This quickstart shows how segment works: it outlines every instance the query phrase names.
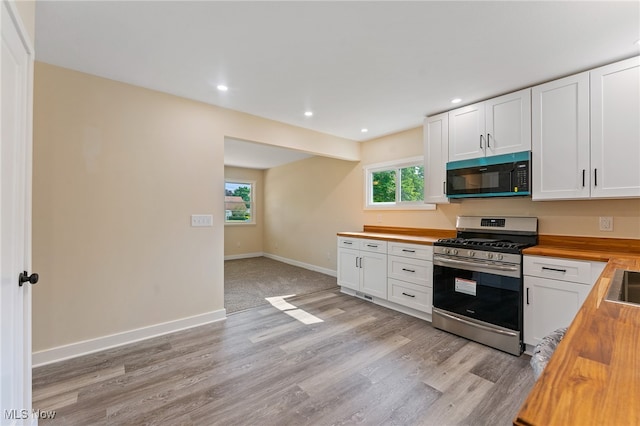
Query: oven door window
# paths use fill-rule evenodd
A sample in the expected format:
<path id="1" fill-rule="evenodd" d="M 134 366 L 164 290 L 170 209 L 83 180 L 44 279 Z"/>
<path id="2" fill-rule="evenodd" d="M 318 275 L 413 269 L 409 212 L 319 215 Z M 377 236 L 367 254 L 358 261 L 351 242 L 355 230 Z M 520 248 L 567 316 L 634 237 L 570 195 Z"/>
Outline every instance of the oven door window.
<path id="1" fill-rule="evenodd" d="M 521 279 L 485 273 L 434 265 L 434 273 L 433 306 L 454 313 L 517 331 L 521 330 L 520 312 L 521 308 Z"/>

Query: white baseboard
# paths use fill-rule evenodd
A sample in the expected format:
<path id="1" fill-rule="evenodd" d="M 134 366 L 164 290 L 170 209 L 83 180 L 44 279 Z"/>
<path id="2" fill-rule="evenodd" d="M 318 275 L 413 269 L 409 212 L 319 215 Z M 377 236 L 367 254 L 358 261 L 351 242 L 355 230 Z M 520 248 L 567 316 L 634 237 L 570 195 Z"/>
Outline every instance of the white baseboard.
<path id="1" fill-rule="evenodd" d="M 264 256 L 264 252 L 257 252 L 255 253 L 249 253 L 233 255 L 229 255 L 224 257 L 224 260 L 233 260 L 249 258 L 260 257 Z"/>
<path id="2" fill-rule="evenodd" d="M 153 325 L 110 335 L 57 347 L 32 353 L 32 363 L 34 368 L 60 361 L 92 353 L 166 334 L 202 325 L 226 319 L 226 309 L 219 310 L 181 319 Z"/>
<path id="3" fill-rule="evenodd" d="M 321 273 L 335 277 L 337 277 L 337 271 L 301 262 L 291 259 L 285 258 L 272 254 L 268 253 L 264 253 L 263 256 L 278 261 L 303 268 Z"/>

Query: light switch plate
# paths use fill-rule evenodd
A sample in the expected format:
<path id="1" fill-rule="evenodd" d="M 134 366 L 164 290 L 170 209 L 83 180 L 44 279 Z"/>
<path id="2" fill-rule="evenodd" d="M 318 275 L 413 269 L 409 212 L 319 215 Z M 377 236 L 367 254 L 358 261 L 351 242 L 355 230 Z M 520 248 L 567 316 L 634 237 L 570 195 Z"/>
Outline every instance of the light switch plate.
<path id="1" fill-rule="evenodd" d="M 191 215 L 191 226 L 194 227 L 212 227 L 213 225 L 213 217 L 212 215 L 200 214 L 193 214 L 195 215 Z"/>

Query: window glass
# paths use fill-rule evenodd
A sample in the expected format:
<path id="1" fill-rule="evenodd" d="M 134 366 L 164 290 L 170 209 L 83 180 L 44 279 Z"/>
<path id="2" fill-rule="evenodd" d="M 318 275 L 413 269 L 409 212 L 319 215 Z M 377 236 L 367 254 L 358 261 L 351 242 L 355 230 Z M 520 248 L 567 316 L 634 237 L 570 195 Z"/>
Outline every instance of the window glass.
<path id="1" fill-rule="evenodd" d="M 407 167 L 400 169 L 401 177 L 401 196 L 400 200 L 404 202 L 409 201 L 424 201 L 424 165 L 417 165 L 415 166 Z"/>
<path id="2" fill-rule="evenodd" d="M 365 208 L 380 209 L 400 209 L 419 210 L 423 209 L 432 210 L 437 207 L 433 204 L 424 204 L 425 177 L 423 157 L 415 157 L 407 159 L 368 165 L 363 167 L 365 174 Z"/>
<path id="3" fill-rule="evenodd" d="M 376 203 L 381 203 L 396 202 L 396 170 L 387 170 L 385 171 L 372 172 L 372 180 L 373 202 Z"/>
<path id="4" fill-rule="evenodd" d="M 254 223 L 253 204 L 253 182 L 229 181 L 225 181 L 225 223 Z"/>

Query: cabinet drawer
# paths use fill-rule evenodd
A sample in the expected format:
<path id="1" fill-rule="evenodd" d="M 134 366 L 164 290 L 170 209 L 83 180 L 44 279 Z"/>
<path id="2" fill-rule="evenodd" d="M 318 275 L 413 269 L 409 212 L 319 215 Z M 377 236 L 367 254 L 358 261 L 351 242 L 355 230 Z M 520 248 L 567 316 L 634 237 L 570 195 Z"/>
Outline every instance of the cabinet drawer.
<path id="1" fill-rule="evenodd" d="M 433 257 L 433 247 L 428 245 L 424 245 L 403 243 L 393 242 L 388 242 L 388 254 L 392 255 L 405 257 L 432 261 Z"/>
<path id="2" fill-rule="evenodd" d="M 432 312 L 432 287 L 425 287 L 393 279 L 388 277 L 388 300 L 423 312 L 430 313 Z"/>
<path id="3" fill-rule="evenodd" d="M 425 260 L 407 258 L 396 256 L 388 256 L 388 277 L 409 282 L 420 285 L 431 285 L 433 272 L 433 263 Z"/>
<path id="4" fill-rule="evenodd" d="M 338 247 L 341 248 L 349 248 L 359 250 L 360 248 L 361 243 L 362 239 L 357 238 L 339 237 L 338 238 Z"/>
<path id="5" fill-rule="evenodd" d="M 360 250 L 370 252 L 387 253 L 387 241 L 376 240 L 362 239 L 360 242 Z"/>
<path id="6" fill-rule="evenodd" d="M 604 262 L 594 262 L 539 256 L 524 256 L 523 274 L 529 276 L 533 276 L 558 280 L 567 281 L 589 285 L 593 285 L 597 278 L 604 268 Z"/>

